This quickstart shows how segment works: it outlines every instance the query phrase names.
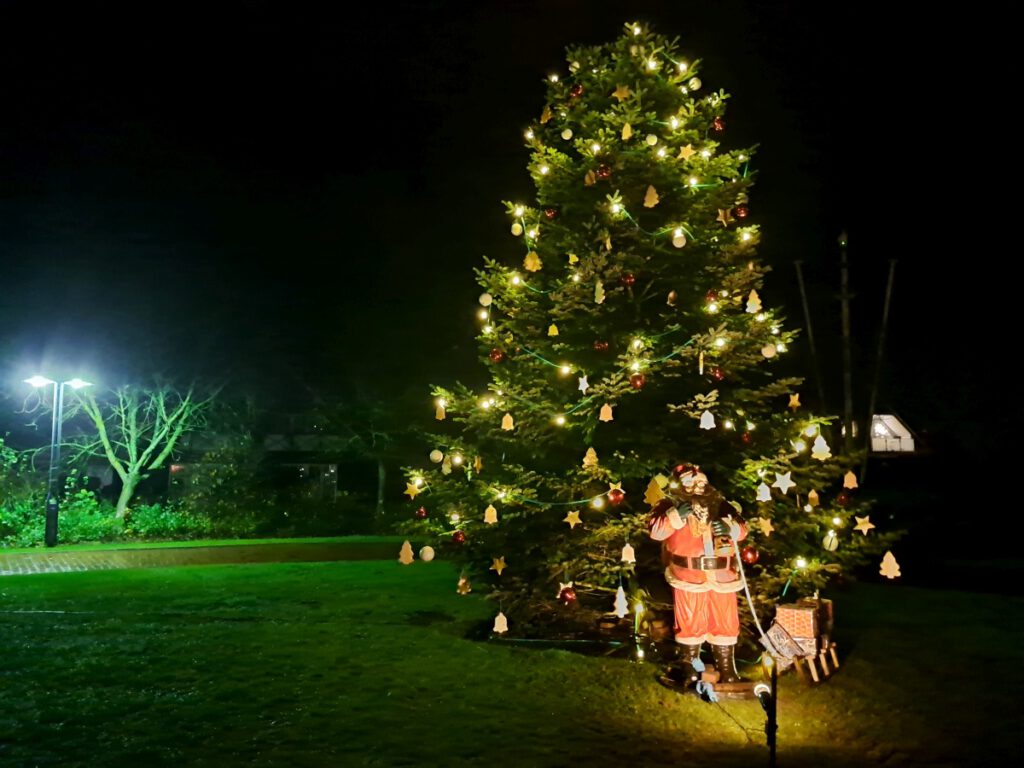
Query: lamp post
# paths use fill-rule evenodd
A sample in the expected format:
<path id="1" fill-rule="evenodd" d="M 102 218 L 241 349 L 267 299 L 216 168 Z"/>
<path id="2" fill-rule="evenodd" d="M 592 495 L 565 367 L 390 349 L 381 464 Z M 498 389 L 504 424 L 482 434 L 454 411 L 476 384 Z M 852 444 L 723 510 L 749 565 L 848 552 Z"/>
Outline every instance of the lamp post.
<path id="1" fill-rule="evenodd" d="M 778 728 L 777 721 L 778 670 L 774 658 L 767 652 L 764 658 L 764 667 L 769 676 L 770 684 L 760 683 L 754 686 L 754 693 L 766 714 L 766 722 L 765 729 L 767 745 L 769 749 L 769 768 L 776 768 L 776 736 Z"/>
<path id="2" fill-rule="evenodd" d="M 48 473 L 47 494 L 45 505 L 45 529 L 44 542 L 47 547 L 56 546 L 58 534 L 58 517 L 60 490 L 56 487 L 59 480 L 60 448 L 62 437 L 63 408 L 65 386 L 70 386 L 76 390 L 89 386 L 91 384 L 77 377 L 67 381 L 58 382 L 36 374 L 24 382 L 38 389 L 49 385 L 53 385 L 53 416 L 52 420 L 50 460 Z"/>

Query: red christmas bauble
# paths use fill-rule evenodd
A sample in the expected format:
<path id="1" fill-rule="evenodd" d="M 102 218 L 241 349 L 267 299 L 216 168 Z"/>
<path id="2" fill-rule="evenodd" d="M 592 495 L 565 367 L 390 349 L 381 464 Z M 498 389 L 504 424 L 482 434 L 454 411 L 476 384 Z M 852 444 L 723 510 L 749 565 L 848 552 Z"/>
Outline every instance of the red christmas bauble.
<path id="1" fill-rule="evenodd" d="M 579 98 L 584 92 L 584 85 L 577 83 L 570 88 L 569 93 L 572 98 Z"/>
<path id="2" fill-rule="evenodd" d="M 466 536 L 464 532 L 460 530 L 456 530 L 452 535 L 452 542 L 455 544 L 460 545 L 464 543 L 466 539 Z"/>
<path id="3" fill-rule="evenodd" d="M 425 519 L 428 515 L 428 510 L 422 506 L 415 511 L 414 516 L 417 519 Z"/>
<path id="4" fill-rule="evenodd" d="M 752 565 L 756 563 L 759 559 L 759 552 L 753 546 L 746 546 L 741 551 L 741 557 L 744 563 Z"/>
<path id="5" fill-rule="evenodd" d="M 556 217 L 558 212 L 555 208 L 550 207 L 544 209 L 544 215 L 548 220 L 552 220 Z"/>
<path id="6" fill-rule="evenodd" d="M 848 494 L 846 490 L 842 490 L 837 494 L 836 499 L 836 503 L 840 506 L 845 508 L 850 503 L 851 499 L 850 495 Z"/>
<path id="7" fill-rule="evenodd" d="M 630 375 L 629 380 L 631 385 L 634 389 L 638 390 L 642 389 L 645 384 L 645 375 L 641 373 L 634 373 Z"/>
<path id="8" fill-rule="evenodd" d="M 503 361 L 505 357 L 505 353 L 502 349 L 498 348 L 494 348 L 490 350 L 489 357 L 491 361 L 495 363 L 499 363 Z"/>
<path id="9" fill-rule="evenodd" d="M 577 595 L 574 588 L 570 586 L 562 589 L 559 594 L 559 598 L 566 606 L 576 603 L 577 599 Z"/>
<path id="10" fill-rule="evenodd" d="M 718 294 L 716 290 L 712 289 L 706 293 L 706 301 L 710 303 L 711 302 L 715 302 L 718 298 Z"/>
<path id="11" fill-rule="evenodd" d="M 723 132 L 725 128 L 725 124 L 724 120 L 720 117 L 715 117 L 712 123 L 712 127 L 714 131 L 719 133 Z"/>
<path id="12" fill-rule="evenodd" d="M 607 341 L 599 340 L 595 340 L 593 344 L 593 348 L 597 351 L 602 352 L 609 350 L 609 344 Z"/>
<path id="13" fill-rule="evenodd" d="M 752 436 L 749 431 L 742 433 L 741 437 L 742 443 L 749 445 L 752 441 Z"/>
<path id="14" fill-rule="evenodd" d="M 711 367 L 709 370 L 709 375 L 717 381 L 722 381 L 725 376 L 724 372 L 718 367 Z"/>
<path id="15" fill-rule="evenodd" d="M 632 273 L 627 273 L 620 278 L 620 282 L 625 286 L 630 287 L 634 285 L 636 281 L 636 276 Z"/>
<path id="16" fill-rule="evenodd" d="M 607 495 L 610 503 L 613 505 L 618 505 L 624 500 L 626 493 L 620 489 L 615 489 L 609 490 Z"/>
<path id="17" fill-rule="evenodd" d="M 749 208 L 745 205 L 740 205 L 734 208 L 733 212 L 736 218 L 740 219 L 744 219 L 748 217 L 749 213 Z"/>
<path id="18" fill-rule="evenodd" d="M 612 172 L 611 168 L 607 165 L 602 164 L 597 167 L 596 173 L 597 177 L 601 179 L 608 179 Z"/>

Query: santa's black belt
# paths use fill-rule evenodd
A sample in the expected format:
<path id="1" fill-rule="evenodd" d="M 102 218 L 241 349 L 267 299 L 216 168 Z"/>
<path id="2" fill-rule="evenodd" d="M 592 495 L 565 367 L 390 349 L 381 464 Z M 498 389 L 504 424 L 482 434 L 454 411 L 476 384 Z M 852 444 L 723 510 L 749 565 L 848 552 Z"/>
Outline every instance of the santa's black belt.
<path id="1" fill-rule="evenodd" d="M 734 564 L 734 557 L 704 556 L 691 557 L 687 556 L 672 555 L 671 560 L 672 564 L 683 568 L 699 570 L 718 570 L 732 568 Z"/>

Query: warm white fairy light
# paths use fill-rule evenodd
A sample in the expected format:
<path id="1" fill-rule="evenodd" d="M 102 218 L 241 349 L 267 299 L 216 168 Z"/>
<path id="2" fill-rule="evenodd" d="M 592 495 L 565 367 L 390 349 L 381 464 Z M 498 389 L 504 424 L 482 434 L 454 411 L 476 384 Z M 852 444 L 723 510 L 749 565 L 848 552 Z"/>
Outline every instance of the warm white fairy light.
<path id="1" fill-rule="evenodd" d="M 559 426 L 564 426 L 566 422 L 566 419 L 564 415 L 557 415 L 554 420 L 555 424 Z"/>
<path id="2" fill-rule="evenodd" d="M 535 228 L 527 231 L 527 236 L 531 239 L 536 240 L 539 235 L 539 230 Z"/>
<path id="3" fill-rule="evenodd" d="M 810 425 L 804 430 L 804 434 L 808 437 L 814 437 L 817 433 L 818 429 L 816 425 Z"/>
<path id="4" fill-rule="evenodd" d="M 619 203 L 611 203 L 610 209 L 613 214 L 618 214 L 623 209 Z"/>
<path id="5" fill-rule="evenodd" d="M 490 334 L 493 330 L 492 326 L 488 324 L 483 326 L 482 331 L 485 334 Z"/>
<path id="6" fill-rule="evenodd" d="M 452 463 L 457 466 L 461 465 L 463 462 L 463 458 L 461 454 L 455 454 L 452 458 Z"/>
<path id="7" fill-rule="evenodd" d="M 839 527 L 842 523 L 842 519 L 839 517 L 834 517 L 832 520 L 834 526 Z"/>
<path id="8" fill-rule="evenodd" d="M 719 309 L 719 305 L 715 302 L 711 302 L 707 307 L 707 311 L 712 314 L 717 313 Z"/>
<path id="9" fill-rule="evenodd" d="M 514 215 L 518 218 L 522 217 L 525 211 L 524 206 L 519 205 L 514 208 Z"/>
<path id="10" fill-rule="evenodd" d="M 686 86 L 680 86 L 680 91 L 682 95 L 686 95 L 688 94 L 688 90 Z"/>
<path id="11" fill-rule="evenodd" d="M 780 342 L 776 346 L 778 352 L 784 352 L 788 349 L 787 348 L 785 343 Z"/>
<path id="12" fill-rule="evenodd" d="M 484 400 L 480 402 L 480 406 L 484 409 L 488 409 L 490 408 L 492 404 L 490 400 Z"/>
<path id="13" fill-rule="evenodd" d="M 497 498 L 500 500 L 505 498 L 507 494 L 508 493 L 504 490 L 501 490 L 497 491 Z"/>
<path id="14" fill-rule="evenodd" d="M 813 508 L 810 504 L 805 504 L 803 508 L 805 512 L 810 512 L 814 509 Z"/>
<path id="15" fill-rule="evenodd" d="M 643 341 L 639 338 L 632 339 L 632 347 L 635 349 L 640 349 L 643 345 Z"/>
<path id="16" fill-rule="evenodd" d="M 603 497 L 599 496 L 592 499 L 591 504 L 595 509 L 601 509 L 604 505 L 604 501 Z"/>
<path id="17" fill-rule="evenodd" d="M 539 169 L 540 175 L 544 175 L 548 174 L 550 170 L 549 166 L 545 165 L 542 165 Z"/>
<path id="18" fill-rule="evenodd" d="M 697 177 L 690 177 L 688 180 L 689 185 L 692 187 L 698 186 L 699 180 Z"/>
<path id="19" fill-rule="evenodd" d="M 738 156 L 738 160 L 742 161 L 741 162 L 746 160 L 747 159 L 745 154 L 741 154 Z"/>
<path id="20" fill-rule="evenodd" d="M 521 279 L 519 275 L 515 274 L 513 274 L 510 280 L 512 284 L 517 286 L 521 284 Z"/>
<path id="21" fill-rule="evenodd" d="M 659 68 L 659 63 L 654 59 L 650 59 L 647 63 L 647 67 L 649 71 L 653 71 Z"/>
<path id="22" fill-rule="evenodd" d="M 688 66 L 686 62 L 678 62 L 677 66 L 680 73 L 685 73 L 687 70 Z"/>
<path id="23" fill-rule="evenodd" d="M 763 313 L 758 313 L 755 317 L 756 321 L 762 322 L 766 319 L 766 315 L 762 312 Z"/>
<path id="24" fill-rule="evenodd" d="M 560 373 L 563 375 L 567 375 L 571 373 L 571 367 L 567 364 L 562 364 L 560 367 Z"/>
<path id="25" fill-rule="evenodd" d="M 660 158 L 665 158 L 667 155 L 666 149 L 664 147 L 657 149 L 656 155 Z"/>
<path id="26" fill-rule="evenodd" d="M 413 477 L 413 483 L 415 487 L 419 488 L 423 486 L 424 482 L 423 478 L 419 476 Z"/>
<path id="27" fill-rule="evenodd" d="M 580 282 L 581 278 L 581 277 L 578 273 L 574 273 L 572 276 L 572 280 L 575 282 Z"/>
<path id="28" fill-rule="evenodd" d="M 776 325 L 771 328 L 771 333 L 774 335 L 778 335 L 780 332 L 780 327 Z"/>
<path id="29" fill-rule="evenodd" d="M 553 73 L 553 74 L 549 75 L 549 81 L 553 83 L 557 83 L 559 79 L 558 75 Z"/>
<path id="30" fill-rule="evenodd" d="M 751 432 L 755 430 L 756 429 L 756 425 L 752 422 L 748 420 L 745 425 L 747 430 Z"/>
<path id="31" fill-rule="evenodd" d="M 802 569 L 807 567 L 807 563 L 806 559 L 802 557 L 797 557 L 795 563 L 797 568 Z"/>
<path id="32" fill-rule="evenodd" d="M 642 28 L 638 25 L 634 25 L 633 30 L 633 31 L 634 36 L 638 36 L 642 33 Z"/>
<path id="33" fill-rule="evenodd" d="M 436 403 L 437 406 L 441 408 L 446 408 L 447 404 L 445 399 L 443 398 L 437 398 Z"/>
<path id="34" fill-rule="evenodd" d="M 599 153 L 601 149 L 601 145 L 600 144 L 595 142 L 591 146 L 591 151 L 595 154 Z"/>
<path id="35" fill-rule="evenodd" d="M 488 314 L 487 310 L 483 309 L 479 310 L 478 315 L 479 319 L 483 320 L 487 320 L 488 318 Z"/>
<path id="36" fill-rule="evenodd" d="M 709 149 L 705 149 L 700 152 L 701 157 L 704 159 L 708 159 L 711 157 L 711 153 Z"/>
<path id="37" fill-rule="evenodd" d="M 683 237 L 684 235 L 682 228 L 676 228 L 673 233 L 673 237 L 676 238 Z"/>
<path id="38" fill-rule="evenodd" d="M 630 367 L 632 371 L 636 372 L 640 371 L 641 367 L 641 363 L 638 361 L 634 361 L 631 365 Z"/>
<path id="39" fill-rule="evenodd" d="M 796 452 L 801 453 L 805 451 L 807 447 L 806 442 L 802 440 L 798 440 L 793 443 L 793 446 Z"/>
<path id="40" fill-rule="evenodd" d="M 679 119 L 675 116 L 671 117 L 669 122 L 670 126 L 674 130 L 679 127 L 680 123 Z"/>
<path id="41" fill-rule="evenodd" d="M 528 140 L 532 140 L 534 137 L 534 132 L 530 129 L 529 129 L 524 132 L 524 137 Z"/>
<path id="42" fill-rule="evenodd" d="M 729 430 L 735 429 L 734 428 L 734 423 L 730 420 L 726 420 L 724 423 L 724 427 Z"/>
<path id="43" fill-rule="evenodd" d="M 723 348 L 726 344 L 726 339 L 722 337 L 716 338 L 714 343 L 717 348 Z"/>
<path id="44" fill-rule="evenodd" d="M 750 240 L 752 236 L 750 232 L 743 232 L 741 236 L 741 239 L 745 242 Z"/>

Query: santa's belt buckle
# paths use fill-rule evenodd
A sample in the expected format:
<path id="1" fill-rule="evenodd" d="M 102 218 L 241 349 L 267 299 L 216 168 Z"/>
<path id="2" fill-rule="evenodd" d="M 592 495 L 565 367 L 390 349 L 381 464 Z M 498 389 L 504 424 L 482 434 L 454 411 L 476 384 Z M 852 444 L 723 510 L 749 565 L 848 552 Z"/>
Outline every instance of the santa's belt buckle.
<path id="1" fill-rule="evenodd" d="M 700 556 L 700 566 L 701 570 L 717 570 L 719 558 L 716 556 L 705 556 Z"/>

